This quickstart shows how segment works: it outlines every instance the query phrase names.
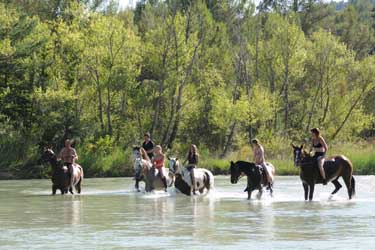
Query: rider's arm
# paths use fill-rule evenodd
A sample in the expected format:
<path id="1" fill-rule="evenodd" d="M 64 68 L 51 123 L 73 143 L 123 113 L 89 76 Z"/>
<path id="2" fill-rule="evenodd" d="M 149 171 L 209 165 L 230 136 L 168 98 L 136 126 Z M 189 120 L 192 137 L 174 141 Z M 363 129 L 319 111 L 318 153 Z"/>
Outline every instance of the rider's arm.
<path id="1" fill-rule="evenodd" d="M 199 155 L 197 153 L 195 157 L 196 157 L 196 165 L 200 164 L 199 163 Z"/>
<path id="2" fill-rule="evenodd" d="M 78 160 L 78 156 L 75 149 L 73 149 L 73 161 Z"/>
<path id="3" fill-rule="evenodd" d="M 323 137 L 320 138 L 320 143 L 321 143 L 326 153 L 328 150 L 328 146 L 325 141 Z"/>
<path id="4" fill-rule="evenodd" d="M 64 149 L 64 147 L 60 152 L 57 157 L 57 160 L 61 160 L 62 158 L 63 153 Z"/>

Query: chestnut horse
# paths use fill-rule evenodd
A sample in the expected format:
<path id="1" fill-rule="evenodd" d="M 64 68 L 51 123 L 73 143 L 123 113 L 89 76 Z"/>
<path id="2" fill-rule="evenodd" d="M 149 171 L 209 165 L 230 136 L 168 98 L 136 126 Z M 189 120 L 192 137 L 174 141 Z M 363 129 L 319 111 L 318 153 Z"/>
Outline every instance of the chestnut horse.
<path id="1" fill-rule="evenodd" d="M 294 165 L 300 167 L 300 177 L 302 181 L 304 190 L 305 200 L 309 199 L 311 201 L 313 198 L 314 188 L 315 184 L 320 184 L 324 182 L 319 171 L 317 159 L 304 150 L 302 145 L 299 147 L 292 144 L 294 156 Z M 327 182 L 331 181 L 334 184 L 335 188 L 331 194 L 332 195 L 336 194 L 342 186 L 338 180 L 341 176 L 344 181 L 347 188 L 349 199 L 351 199 L 355 193 L 355 181 L 353 175 L 353 167 L 351 161 L 346 157 L 342 155 L 338 155 L 327 159 L 324 162 L 324 170 L 327 178 Z"/>
<path id="2" fill-rule="evenodd" d="M 72 195 L 74 186 L 77 192 L 77 193 L 81 193 L 81 185 L 83 178 L 83 170 L 81 166 L 77 164 L 73 164 L 73 178 L 71 183 L 71 175 L 69 172 L 68 167 L 63 165 L 62 161 L 58 161 L 56 155 L 52 149 L 46 149 L 43 154 L 41 160 L 44 162 L 49 162 L 52 167 L 52 177 L 51 179 L 53 184 L 52 187 L 52 194 L 55 195 L 58 188 L 62 195 L 67 193 L 69 191 Z"/>

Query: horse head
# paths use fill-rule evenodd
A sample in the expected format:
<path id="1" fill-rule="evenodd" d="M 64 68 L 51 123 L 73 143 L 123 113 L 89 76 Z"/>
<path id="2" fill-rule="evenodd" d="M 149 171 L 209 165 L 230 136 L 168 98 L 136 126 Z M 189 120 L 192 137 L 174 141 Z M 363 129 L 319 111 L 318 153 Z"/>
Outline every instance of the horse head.
<path id="1" fill-rule="evenodd" d="M 45 148 L 43 152 L 40 160 L 42 163 L 51 162 L 52 160 L 56 160 L 56 156 L 54 152 L 51 148 Z"/>
<path id="2" fill-rule="evenodd" d="M 294 159 L 294 165 L 299 167 L 303 164 L 302 163 L 308 154 L 304 149 L 304 145 L 303 144 L 300 146 L 296 146 L 292 143 L 291 145 L 293 149 Z"/>
<path id="3" fill-rule="evenodd" d="M 232 161 L 231 160 L 230 165 L 231 182 L 232 184 L 236 184 L 238 182 L 241 175 L 241 172 L 237 164 Z"/>
<path id="4" fill-rule="evenodd" d="M 140 147 L 138 146 L 133 146 L 133 160 L 137 160 L 135 159 L 140 158 Z"/>
<path id="5" fill-rule="evenodd" d="M 142 158 L 138 157 L 134 159 L 134 165 L 135 177 L 137 180 L 141 178 L 142 174 L 143 166 L 143 162 Z"/>
<path id="6" fill-rule="evenodd" d="M 175 158 L 171 157 L 173 158 L 168 157 L 168 163 L 169 171 L 169 175 L 174 175 L 180 171 L 180 164 L 178 158 Z"/>

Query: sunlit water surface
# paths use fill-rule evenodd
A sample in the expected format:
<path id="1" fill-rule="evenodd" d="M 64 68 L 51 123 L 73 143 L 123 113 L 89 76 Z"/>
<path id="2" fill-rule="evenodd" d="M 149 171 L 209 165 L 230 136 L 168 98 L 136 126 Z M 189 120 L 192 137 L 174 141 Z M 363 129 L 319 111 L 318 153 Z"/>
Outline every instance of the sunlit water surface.
<path id="1" fill-rule="evenodd" d="M 375 249 L 375 176 L 357 176 L 357 197 L 350 202 L 347 198 L 344 186 L 333 199 L 329 199 L 329 194 L 333 189 L 333 185 L 316 187 L 314 202 L 304 202 L 302 186 L 298 177 L 278 177 L 275 186 L 275 195 L 272 199 L 267 192 L 261 200 L 246 200 L 246 193 L 242 192 L 245 186 L 245 178 L 236 185 L 230 184 L 229 177 L 219 176 L 215 178 L 215 190 L 205 197 L 188 197 L 177 193 L 171 188 L 168 193 L 158 192 L 152 194 L 136 193 L 133 189 L 133 181 L 129 178 L 99 179 L 84 179 L 82 195 L 50 196 L 51 184 L 49 180 L 0 181 L 0 249 L 181 249 L 349 249 Z"/>

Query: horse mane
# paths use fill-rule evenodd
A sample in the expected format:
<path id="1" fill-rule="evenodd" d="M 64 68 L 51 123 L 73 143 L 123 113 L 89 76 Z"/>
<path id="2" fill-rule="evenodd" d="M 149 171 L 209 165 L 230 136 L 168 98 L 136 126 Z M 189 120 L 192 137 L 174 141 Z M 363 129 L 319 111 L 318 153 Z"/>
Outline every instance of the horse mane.
<path id="1" fill-rule="evenodd" d="M 256 167 L 256 164 L 253 162 L 241 161 L 237 161 L 233 164 L 238 165 L 239 164 L 244 165 L 250 167 Z"/>

